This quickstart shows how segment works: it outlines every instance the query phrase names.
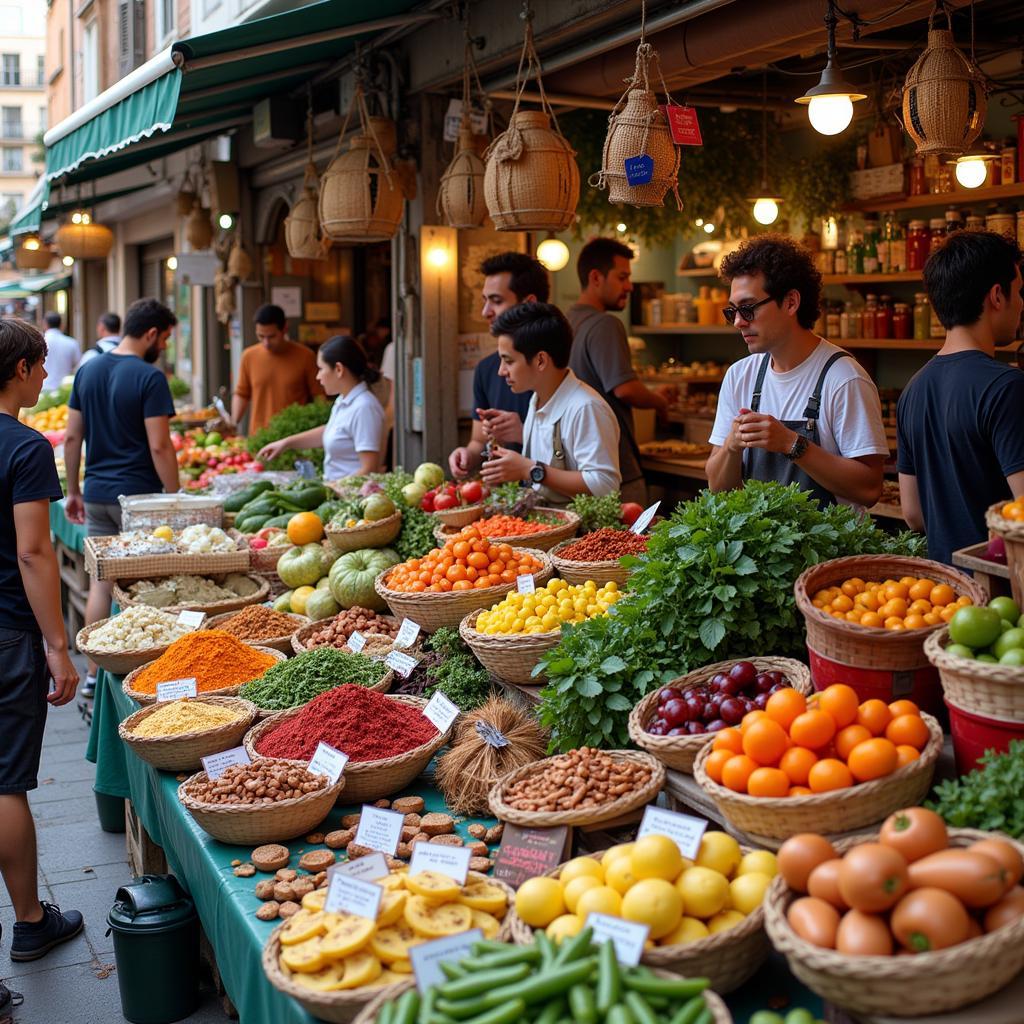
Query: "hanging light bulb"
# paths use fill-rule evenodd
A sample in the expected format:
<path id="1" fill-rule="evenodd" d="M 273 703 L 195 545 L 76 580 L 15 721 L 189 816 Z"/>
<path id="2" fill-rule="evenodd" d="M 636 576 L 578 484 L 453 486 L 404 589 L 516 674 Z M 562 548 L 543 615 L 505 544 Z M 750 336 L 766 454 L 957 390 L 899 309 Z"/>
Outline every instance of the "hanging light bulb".
<path id="1" fill-rule="evenodd" d="M 955 162 L 955 176 L 957 181 L 963 188 L 972 189 L 982 186 L 988 178 L 988 161 L 993 159 L 992 155 L 979 151 L 972 151 L 957 158 Z"/>
<path id="2" fill-rule="evenodd" d="M 709 235 L 714 233 L 715 229 L 715 225 L 710 222 L 704 222 L 703 226 L 703 230 Z"/>
<path id="3" fill-rule="evenodd" d="M 694 226 L 699 228 L 703 226 L 705 222 L 703 218 L 698 217 L 694 221 Z"/>
<path id="4" fill-rule="evenodd" d="M 26 250 L 31 251 L 38 251 L 41 247 L 40 239 L 35 235 L 27 235 L 22 243 L 22 247 Z"/>
<path id="5" fill-rule="evenodd" d="M 548 237 L 539 244 L 536 254 L 538 261 L 550 272 L 556 272 L 564 268 L 569 261 L 570 253 L 567 245 L 562 241 L 554 237 Z"/>
<path id="6" fill-rule="evenodd" d="M 172 255 L 166 259 L 166 266 L 168 270 L 173 271 L 177 269 L 178 265 L 178 261 L 176 256 Z"/>
<path id="7" fill-rule="evenodd" d="M 619 222 L 616 227 L 617 233 L 624 234 L 628 230 L 628 226 L 623 222 Z"/>
<path id="8" fill-rule="evenodd" d="M 767 140 L 768 136 L 767 115 L 767 74 L 765 70 L 762 74 L 762 177 L 760 194 L 753 200 L 752 215 L 758 223 L 767 226 L 772 224 L 778 219 L 780 197 L 771 194 L 768 183 L 768 155 Z"/>
<path id="9" fill-rule="evenodd" d="M 754 219 L 759 223 L 766 226 L 774 223 L 778 217 L 779 213 L 779 208 L 776 199 L 769 197 L 761 197 L 755 200 L 752 211 Z"/>
<path id="10" fill-rule="evenodd" d="M 837 22 L 834 0 L 830 0 L 825 18 L 828 37 L 827 62 L 818 83 L 795 102 L 808 106 L 808 118 L 813 128 L 822 135 L 837 135 L 849 126 L 853 116 L 853 103 L 868 98 L 844 79 L 838 65 L 836 54 L 835 33 Z"/>
<path id="11" fill-rule="evenodd" d="M 67 255 L 62 257 L 62 264 L 66 267 L 71 267 L 74 265 L 75 261 L 74 257 Z"/>
<path id="12" fill-rule="evenodd" d="M 231 214 L 227 213 L 222 213 L 217 220 L 220 228 L 226 231 L 231 229 L 234 223 L 234 220 Z"/>

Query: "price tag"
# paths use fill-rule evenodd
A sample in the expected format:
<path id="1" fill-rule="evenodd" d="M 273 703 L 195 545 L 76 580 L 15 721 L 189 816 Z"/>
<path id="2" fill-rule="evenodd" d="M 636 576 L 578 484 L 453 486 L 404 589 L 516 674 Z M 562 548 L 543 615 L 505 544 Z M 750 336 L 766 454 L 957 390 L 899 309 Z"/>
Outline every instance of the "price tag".
<path id="1" fill-rule="evenodd" d="M 423 711 L 423 715 L 442 733 L 446 732 L 451 725 L 459 715 L 459 708 L 439 690 L 436 690 Z"/>
<path id="2" fill-rule="evenodd" d="M 402 828 L 404 824 L 404 815 L 399 813 L 367 805 L 363 805 L 355 839 L 356 844 L 394 856 L 400 841 Z"/>
<path id="3" fill-rule="evenodd" d="M 366 639 L 358 630 L 351 633 L 346 642 L 348 647 L 355 653 L 360 653 L 364 648 L 366 644 Z"/>
<path id="4" fill-rule="evenodd" d="M 649 526 L 655 516 L 660 505 L 660 499 L 642 512 L 637 518 L 631 527 L 631 532 L 637 535 L 642 534 Z"/>
<path id="5" fill-rule="evenodd" d="M 517 576 L 516 580 L 518 593 L 527 595 L 535 593 L 536 588 L 534 578 L 531 574 L 525 573 Z"/>
<path id="6" fill-rule="evenodd" d="M 251 764 L 251 759 L 243 745 L 205 757 L 200 758 L 208 777 L 212 781 L 220 777 L 226 769 L 236 764 Z"/>
<path id="7" fill-rule="evenodd" d="M 416 659 L 399 651 L 391 651 L 384 660 L 385 664 L 396 672 L 403 678 L 408 678 L 418 663 Z"/>
<path id="8" fill-rule="evenodd" d="M 325 775 L 329 780 L 331 785 L 335 784 L 341 776 L 349 759 L 348 755 L 321 741 L 319 742 L 313 757 L 308 764 L 308 769 L 311 773 Z"/>
<path id="9" fill-rule="evenodd" d="M 673 142 L 678 145 L 702 146 L 702 138 L 695 108 L 672 104 L 660 106 L 661 111 L 666 114 Z"/>
<path id="10" fill-rule="evenodd" d="M 369 881 L 387 876 L 389 872 L 387 862 L 383 854 L 376 852 L 356 859 L 338 864 L 329 869 L 329 872 L 340 872 L 347 875 Z"/>
<path id="11" fill-rule="evenodd" d="M 398 633 L 394 641 L 394 646 L 398 647 L 407 648 L 411 646 L 416 640 L 421 630 L 420 625 L 409 619 L 404 619 L 401 625 Z"/>
<path id="12" fill-rule="evenodd" d="M 418 990 L 422 993 L 432 986 L 440 984 L 447 980 L 440 967 L 441 962 L 450 962 L 455 963 L 470 955 L 473 944 L 483 939 L 483 933 L 478 927 L 469 931 L 413 946 L 409 951 Z"/>
<path id="13" fill-rule="evenodd" d="M 156 700 L 160 702 L 189 697 L 194 698 L 197 694 L 196 678 L 185 678 L 156 684 Z"/>
<path id="14" fill-rule="evenodd" d="M 198 630 L 204 624 L 206 617 L 206 612 L 190 610 L 184 610 L 178 614 L 177 624 L 192 630 Z"/>
<path id="15" fill-rule="evenodd" d="M 329 913 L 347 912 L 375 921 L 378 913 L 383 893 L 382 887 L 373 883 L 348 874 L 336 871 L 331 873 L 324 905 L 324 910 Z"/>
<path id="16" fill-rule="evenodd" d="M 627 185 L 633 186 L 642 185 L 650 183 L 653 177 L 654 164 L 652 158 L 644 153 L 634 157 L 626 158 L 624 164 Z"/>
<path id="17" fill-rule="evenodd" d="M 472 851 L 467 847 L 457 847 L 421 841 L 414 844 L 409 870 L 410 877 L 422 871 L 433 871 L 445 875 L 463 886 L 467 876 Z"/>
<path id="18" fill-rule="evenodd" d="M 506 822 L 502 835 L 502 842 L 495 859 L 494 876 L 516 888 L 529 878 L 544 874 L 567 858 L 568 826 L 541 829 L 521 827 Z"/>
<path id="19" fill-rule="evenodd" d="M 593 931 L 592 941 L 598 946 L 610 939 L 614 946 L 617 960 L 623 965 L 635 966 L 639 963 L 648 934 L 648 926 L 604 914 L 592 912 L 585 918 L 585 925 L 591 927 Z"/>
<path id="20" fill-rule="evenodd" d="M 701 840 L 708 824 L 707 820 L 650 805 L 646 807 L 637 835 L 638 839 L 650 834 L 659 834 L 669 837 L 676 843 L 683 857 L 695 860 L 699 851 Z"/>

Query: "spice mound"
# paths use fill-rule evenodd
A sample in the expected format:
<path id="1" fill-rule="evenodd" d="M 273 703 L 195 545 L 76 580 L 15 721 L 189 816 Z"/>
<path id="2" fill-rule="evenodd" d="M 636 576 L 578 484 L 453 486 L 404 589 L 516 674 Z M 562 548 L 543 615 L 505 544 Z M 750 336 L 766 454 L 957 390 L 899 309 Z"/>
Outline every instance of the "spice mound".
<path id="1" fill-rule="evenodd" d="M 285 614 L 260 605 L 251 605 L 218 625 L 216 629 L 230 634 L 244 641 L 258 641 L 289 636 L 300 626 L 300 621 Z"/>
<path id="2" fill-rule="evenodd" d="M 327 690 L 349 682 L 362 687 L 371 686 L 379 682 L 389 670 L 386 666 L 360 654 L 344 652 L 331 647 L 322 647 L 301 654 L 287 661 L 278 663 L 259 678 L 243 687 L 240 695 L 265 710 L 287 710 L 307 703 Z"/>
<path id="3" fill-rule="evenodd" d="M 185 678 L 195 677 L 197 692 L 205 692 L 242 684 L 259 677 L 277 662 L 276 658 L 243 643 L 235 637 L 218 630 L 209 630 L 190 634 L 174 642 L 163 655 L 141 669 L 132 681 L 132 687 L 140 693 L 155 693 L 158 683 Z"/>
<path id="4" fill-rule="evenodd" d="M 172 606 L 194 604 L 208 604 L 250 596 L 259 589 L 258 585 L 246 575 L 238 573 L 228 574 L 221 584 L 205 577 L 185 575 L 180 575 L 154 580 L 139 580 L 127 589 L 131 598 L 150 607 L 161 608 Z"/>
<path id="5" fill-rule="evenodd" d="M 479 520 L 472 524 L 482 537 L 526 536 L 550 531 L 557 523 L 544 522 L 532 520 L 526 520 L 516 516 L 502 515 L 494 515 Z"/>
<path id="6" fill-rule="evenodd" d="M 134 736 L 153 738 L 179 736 L 186 733 L 203 732 L 219 728 L 238 721 L 243 717 L 243 712 L 238 709 L 192 701 L 186 699 L 166 703 L 137 723 L 131 731 Z"/>
<path id="7" fill-rule="evenodd" d="M 328 784 L 326 776 L 310 773 L 307 769 L 281 760 L 259 759 L 248 765 L 237 764 L 228 768 L 215 780 L 209 780 L 202 772 L 185 784 L 185 794 L 198 802 L 210 804 L 268 804 L 309 794 L 326 788 Z"/>
<path id="8" fill-rule="evenodd" d="M 343 611 L 306 638 L 305 645 L 308 650 L 324 646 L 343 647 L 351 634 L 356 631 L 365 636 L 372 635 L 381 635 L 393 638 L 397 636 L 399 625 L 396 621 L 373 611 L 359 606 L 354 606 Z"/>
<path id="9" fill-rule="evenodd" d="M 595 808 L 611 802 L 647 784 L 651 777 L 651 769 L 645 765 L 629 761 L 617 761 L 605 752 L 590 747 L 582 747 L 543 762 L 543 768 L 520 779 L 504 790 L 503 799 L 510 806 L 518 810 L 551 812 Z"/>
<path id="10" fill-rule="evenodd" d="M 330 690 L 313 700 L 298 714 L 263 734 L 257 742 L 256 749 L 261 755 L 306 760 L 312 757 L 320 741 L 347 753 L 352 763 L 379 760 L 397 756 L 438 738 L 438 731 L 419 709 L 355 685 L 345 685 Z"/>
<path id="11" fill-rule="evenodd" d="M 627 530 L 619 530 L 606 527 L 593 532 L 554 553 L 559 558 L 574 561 L 605 561 L 616 560 L 625 555 L 639 555 L 645 553 L 647 548 L 647 536 L 637 535 Z"/>
<path id="12" fill-rule="evenodd" d="M 140 650 L 167 645 L 190 632 L 190 628 L 178 624 L 175 615 L 144 606 L 131 606 L 91 633 L 88 640 L 88 647 L 100 651 L 120 652 Z"/>

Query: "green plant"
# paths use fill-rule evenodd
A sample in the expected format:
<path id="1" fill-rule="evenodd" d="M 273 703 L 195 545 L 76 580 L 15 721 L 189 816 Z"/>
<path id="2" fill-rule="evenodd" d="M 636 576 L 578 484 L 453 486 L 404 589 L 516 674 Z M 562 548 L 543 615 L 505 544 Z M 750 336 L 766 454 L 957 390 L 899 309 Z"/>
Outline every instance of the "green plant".
<path id="1" fill-rule="evenodd" d="M 317 398 L 312 402 L 303 404 L 297 403 L 287 407 L 272 417 L 265 427 L 251 435 L 247 442 L 247 450 L 253 454 L 269 443 L 326 424 L 330 416 L 331 404 L 322 398 Z M 266 465 L 268 470 L 287 470 L 293 468 L 297 460 L 306 459 L 313 462 L 317 473 L 322 471 L 324 453 L 322 448 L 285 451 Z"/>
<path id="2" fill-rule="evenodd" d="M 191 390 L 190 385 L 185 381 L 179 377 L 172 375 L 168 382 L 172 397 L 179 398 L 187 396 Z"/>
<path id="3" fill-rule="evenodd" d="M 471 711 L 485 702 L 491 694 L 491 684 L 489 675 L 478 663 L 455 629 L 443 627 L 433 633 L 428 642 L 430 649 L 440 655 L 442 660 L 427 670 L 428 688 L 439 690 L 464 712 Z"/>
<path id="4" fill-rule="evenodd" d="M 585 494 L 576 495 L 567 507 L 581 517 L 580 532 L 585 534 L 602 528 L 625 529 L 625 525 L 622 521 L 620 494 L 616 491 L 609 495 L 601 497 Z"/>
<path id="5" fill-rule="evenodd" d="M 980 758 L 981 767 L 959 778 L 946 780 L 937 785 L 934 791 L 935 799 L 924 804 L 939 814 L 953 827 L 1003 832 L 1015 838 L 1024 837 L 1024 802 L 1020 799 L 1024 790 L 1024 740 L 1012 740 L 1006 753 L 989 750 Z"/>
<path id="6" fill-rule="evenodd" d="M 850 174 L 855 165 L 856 149 L 863 136 L 847 133 L 850 137 L 843 136 L 835 139 L 820 138 L 814 156 L 788 161 L 779 165 L 776 181 L 786 204 L 787 216 L 791 219 L 795 216 L 802 217 L 808 226 L 815 219 L 836 214 L 851 198 Z"/>

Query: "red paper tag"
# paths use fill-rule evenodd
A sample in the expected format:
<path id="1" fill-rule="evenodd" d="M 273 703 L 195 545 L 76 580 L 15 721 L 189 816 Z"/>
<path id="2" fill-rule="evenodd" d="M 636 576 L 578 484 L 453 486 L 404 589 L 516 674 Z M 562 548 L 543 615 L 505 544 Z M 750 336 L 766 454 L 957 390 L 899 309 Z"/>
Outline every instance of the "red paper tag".
<path id="1" fill-rule="evenodd" d="M 691 107 L 686 107 L 673 104 L 659 106 L 668 121 L 673 142 L 678 145 L 702 145 L 702 138 L 695 109 Z"/>

